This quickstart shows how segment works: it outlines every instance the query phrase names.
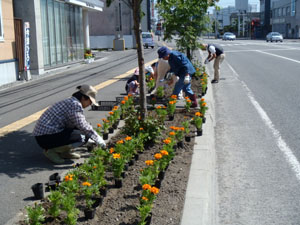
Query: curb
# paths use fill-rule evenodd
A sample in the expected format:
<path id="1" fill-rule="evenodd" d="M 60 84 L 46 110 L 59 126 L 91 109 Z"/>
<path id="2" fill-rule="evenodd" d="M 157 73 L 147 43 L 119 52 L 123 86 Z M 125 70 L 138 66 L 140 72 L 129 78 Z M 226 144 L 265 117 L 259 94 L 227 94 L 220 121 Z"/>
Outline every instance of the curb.
<path id="1" fill-rule="evenodd" d="M 210 82 L 208 82 L 208 90 L 205 98 L 209 109 L 206 114 L 206 123 L 204 124 L 203 136 L 197 137 L 196 135 L 191 165 L 185 198 L 185 202 L 180 225 L 214 225 L 216 220 L 215 216 L 216 206 L 216 185 L 215 166 L 216 162 L 215 157 L 215 136 L 214 132 L 215 120 L 215 116 L 214 101 L 212 91 L 212 86 Z M 200 50 L 200 61 L 203 57 L 203 52 Z"/>

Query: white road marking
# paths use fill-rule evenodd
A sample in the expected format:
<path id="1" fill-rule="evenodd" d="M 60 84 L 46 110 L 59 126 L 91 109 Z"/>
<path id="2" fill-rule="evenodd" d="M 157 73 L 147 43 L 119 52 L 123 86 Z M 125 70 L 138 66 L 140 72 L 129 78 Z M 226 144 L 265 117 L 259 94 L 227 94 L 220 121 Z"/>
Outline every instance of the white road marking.
<path id="1" fill-rule="evenodd" d="M 270 55 L 284 59 L 292 61 L 298 63 L 300 63 L 300 61 L 299 60 L 295 60 L 290 58 L 278 55 L 271 53 L 266 52 L 259 50 L 255 50 L 258 52 Z M 290 48 L 289 50 L 291 50 Z"/>
<path id="2" fill-rule="evenodd" d="M 267 114 L 254 97 L 253 93 L 251 91 L 245 83 L 239 79 L 239 76 L 235 70 L 227 63 L 229 67 L 233 72 L 233 73 L 240 82 L 245 89 L 248 97 L 260 116 L 265 124 L 269 129 L 272 133 L 275 139 L 276 143 L 278 147 L 281 151 L 294 172 L 298 180 L 300 181 L 300 164 L 296 157 L 290 148 L 281 136 L 280 132 L 277 130 L 271 120 Z"/>
<path id="3" fill-rule="evenodd" d="M 226 53 L 230 53 L 241 52 L 252 52 L 259 51 L 263 52 L 262 50 L 254 49 L 246 49 L 242 50 L 226 50 Z M 281 49 L 277 48 L 275 50 L 275 48 L 273 49 L 266 49 L 263 51 L 278 51 L 276 50 L 280 51 L 295 50 L 300 50 L 300 48 L 284 48 L 286 49 L 280 48 Z"/>

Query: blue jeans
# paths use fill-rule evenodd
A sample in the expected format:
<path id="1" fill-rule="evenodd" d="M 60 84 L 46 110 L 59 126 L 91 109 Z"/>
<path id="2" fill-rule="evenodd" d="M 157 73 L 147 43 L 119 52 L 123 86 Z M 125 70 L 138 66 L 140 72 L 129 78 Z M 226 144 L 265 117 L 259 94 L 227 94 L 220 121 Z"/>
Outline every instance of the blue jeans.
<path id="1" fill-rule="evenodd" d="M 184 80 L 185 76 L 184 75 L 180 77 L 179 78 L 179 79 L 175 85 L 173 92 L 173 95 L 177 95 L 177 97 L 181 90 L 183 90 L 185 92 L 186 96 L 190 96 L 194 95 L 194 93 L 191 88 L 191 83 L 187 84 L 184 84 Z M 191 77 L 193 76 L 191 75 L 190 75 Z"/>

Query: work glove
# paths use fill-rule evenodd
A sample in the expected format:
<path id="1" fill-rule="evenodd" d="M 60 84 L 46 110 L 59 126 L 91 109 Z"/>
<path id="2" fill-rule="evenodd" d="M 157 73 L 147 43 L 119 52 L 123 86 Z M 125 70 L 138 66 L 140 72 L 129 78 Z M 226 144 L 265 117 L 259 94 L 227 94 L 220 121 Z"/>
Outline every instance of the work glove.
<path id="1" fill-rule="evenodd" d="M 99 136 L 97 140 L 97 145 L 101 147 L 103 149 L 104 149 L 106 148 L 106 144 L 104 140 Z"/>
<path id="2" fill-rule="evenodd" d="M 191 81 L 191 79 L 190 75 L 186 75 L 184 79 L 184 84 L 189 84 Z"/>
<path id="3" fill-rule="evenodd" d="M 210 63 L 209 62 L 209 60 L 207 58 L 204 62 L 204 64 Z"/>

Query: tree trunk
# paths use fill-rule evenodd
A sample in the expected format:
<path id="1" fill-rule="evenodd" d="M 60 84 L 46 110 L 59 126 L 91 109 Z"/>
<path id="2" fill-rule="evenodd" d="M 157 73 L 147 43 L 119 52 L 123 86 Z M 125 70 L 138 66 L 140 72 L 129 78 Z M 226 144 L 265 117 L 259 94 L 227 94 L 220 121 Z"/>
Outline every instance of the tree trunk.
<path id="1" fill-rule="evenodd" d="M 140 93 L 140 105 L 141 109 L 140 114 L 142 119 L 144 119 L 146 114 L 147 109 L 146 96 L 146 88 L 144 60 L 143 45 L 142 46 L 141 31 L 140 25 L 141 15 L 141 0 L 132 0 L 133 2 L 133 10 L 134 30 L 136 39 L 137 47 L 138 60 L 139 72 Z"/>
<path id="2" fill-rule="evenodd" d="M 186 50 L 187 54 L 187 58 L 191 61 L 191 59 L 192 61 L 191 50 L 188 46 Z"/>

